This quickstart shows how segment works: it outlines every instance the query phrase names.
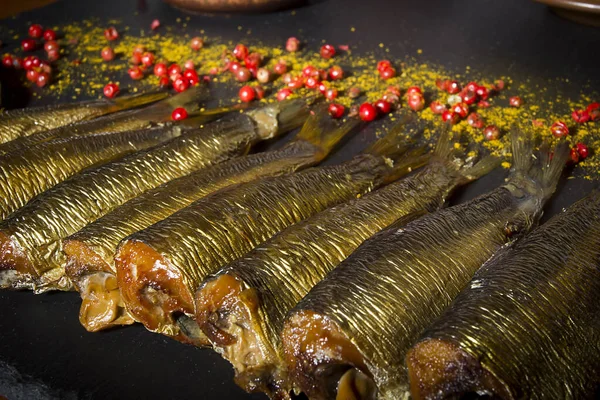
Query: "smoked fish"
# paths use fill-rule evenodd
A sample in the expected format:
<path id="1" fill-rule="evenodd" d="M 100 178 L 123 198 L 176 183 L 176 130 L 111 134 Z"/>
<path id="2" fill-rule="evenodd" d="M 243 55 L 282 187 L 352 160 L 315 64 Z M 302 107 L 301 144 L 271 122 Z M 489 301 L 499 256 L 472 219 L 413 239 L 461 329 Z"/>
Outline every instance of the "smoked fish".
<path id="1" fill-rule="evenodd" d="M 129 109 L 164 99 L 169 95 L 166 91 L 119 97 L 113 100 L 105 99 L 38 107 L 31 107 L 0 112 L 0 143 L 5 143 L 20 137 L 29 136 L 45 130 L 49 130 L 112 113 Z"/>
<path id="2" fill-rule="evenodd" d="M 304 100 L 269 105 L 243 113 L 237 113 L 188 132 L 150 149 L 138 152 L 123 158 L 82 172 L 62 182 L 37 196 L 24 206 L 0 223 L 0 276 L 5 277 L 1 280 L 14 288 L 30 288 L 38 293 L 49 290 L 72 290 L 72 285 L 64 273 L 66 258 L 62 250 L 62 240 L 122 204 L 148 190 L 197 170 L 247 153 L 253 144 L 271 138 L 280 132 L 280 127 L 298 126 L 306 117 L 309 111 Z"/>
<path id="3" fill-rule="evenodd" d="M 118 248 L 116 257 L 117 279 L 125 305 L 135 320 L 144 324 L 149 330 L 161 333 L 182 341 L 206 346 L 209 342 L 194 321 L 194 293 L 205 278 L 227 263 L 242 256 L 264 241 L 283 229 L 329 207 L 362 195 L 381 185 L 393 171 L 391 160 L 407 149 L 395 145 L 386 147 L 377 153 L 364 153 L 341 165 L 318 167 L 278 177 L 270 177 L 228 187 L 195 202 L 160 222 L 125 239 Z M 338 137 L 337 130 L 325 130 L 315 133 L 313 144 L 320 147 Z M 357 125 L 356 119 L 352 118 L 343 124 Z"/>
<path id="4" fill-rule="evenodd" d="M 282 344 L 285 362 L 294 384 L 312 399 L 399 399 L 406 396 L 409 387 L 403 359 L 410 347 L 422 332 L 450 303 L 467 284 L 480 266 L 511 239 L 525 233 L 537 222 L 545 202 L 554 192 L 569 153 L 568 145 L 564 141 L 556 147 L 551 162 L 549 148 L 543 148 L 537 158 L 532 152 L 533 141 L 515 134 L 512 141 L 514 170 L 505 184 L 471 201 L 426 215 L 403 226 L 390 228 L 370 238 L 321 281 L 290 311 L 282 331 Z"/>
<path id="5" fill-rule="evenodd" d="M 529 235 L 500 252 L 486 263 L 438 320 L 429 327 L 409 352 L 406 359 L 413 399 L 439 399 L 462 398 L 470 393 L 496 399 L 598 399 L 600 391 L 600 192 L 597 188 L 589 195 L 554 217 Z"/>
<path id="6" fill-rule="evenodd" d="M 63 248 L 67 257 L 66 274 L 80 294 L 82 301 L 79 318 L 83 326 L 89 331 L 96 331 L 117 325 L 130 324 L 134 322 L 124 306 L 116 280 L 114 257 L 119 242 L 126 237 L 164 219 L 195 201 L 222 188 L 233 184 L 250 181 L 267 176 L 274 176 L 292 172 L 317 164 L 328 154 L 354 124 L 348 124 L 339 129 L 325 110 L 309 117 L 298 135 L 290 142 L 279 149 L 240 157 L 195 172 L 162 185 L 131 200 L 63 240 Z M 316 133 L 324 130 L 335 130 L 332 140 L 321 145 L 314 141 Z M 287 129 L 290 125 L 281 127 Z"/>
<path id="7" fill-rule="evenodd" d="M 28 148 L 39 143 L 46 142 L 54 139 L 101 133 L 121 132 L 152 127 L 171 120 L 171 115 L 174 108 L 185 107 L 189 114 L 195 113 L 200 110 L 200 103 L 208 98 L 209 92 L 205 86 L 197 86 L 146 107 L 112 114 L 99 118 L 46 130 L 42 130 L 33 134 L 19 137 L 11 141 L 0 144 L 0 156 Z M 162 92 L 158 94 L 164 96 Z"/>
<path id="8" fill-rule="evenodd" d="M 441 136 L 434 154 L 426 167 L 404 179 L 397 181 L 357 199 L 330 208 L 287 228 L 262 244 L 243 257 L 231 263 L 205 281 L 196 294 L 196 316 L 198 324 L 221 354 L 232 363 L 236 371 L 236 382 L 248 391 L 264 391 L 273 398 L 289 398 L 290 387 L 282 364 L 280 336 L 286 314 L 330 271 L 347 257 L 365 240 L 399 219 L 406 223 L 441 207 L 450 193 L 457 187 L 484 175 L 499 164 L 498 158 L 485 158 L 475 166 L 454 157 L 450 139 L 446 130 Z M 416 166 L 418 159 L 408 152 L 407 159 L 396 163 L 399 172 L 398 178 L 408 170 L 407 165 Z M 402 124 L 387 135 L 388 140 L 403 128 Z"/>

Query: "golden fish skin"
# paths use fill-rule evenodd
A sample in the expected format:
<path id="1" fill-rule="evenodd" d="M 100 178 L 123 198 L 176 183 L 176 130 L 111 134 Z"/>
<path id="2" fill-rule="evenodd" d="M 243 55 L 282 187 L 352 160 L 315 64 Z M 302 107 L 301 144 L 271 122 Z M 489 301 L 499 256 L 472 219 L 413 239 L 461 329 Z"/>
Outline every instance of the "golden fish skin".
<path id="1" fill-rule="evenodd" d="M 357 382 L 369 381 L 362 398 L 398 399 L 405 396 L 408 388 L 404 357 L 418 336 L 467 284 L 478 268 L 516 234 L 526 232 L 538 218 L 544 203 L 554 191 L 568 154 L 568 146 L 564 142 L 555 150 L 553 160 L 549 162 L 549 151 L 540 156 L 541 167 L 532 166 L 531 142 L 515 139 L 512 144 L 515 170 L 508 183 L 471 201 L 427 215 L 400 228 L 391 228 L 376 235 L 367 241 L 311 290 L 288 315 L 282 333 L 284 359 L 293 382 L 312 399 L 343 398 L 356 391 Z"/>
<path id="2" fill-rule="evenodd" d="M 204 282 L 196 294 L 196 318 L 199 326 L 223 356 L 232 363 L 236 371 L 236 382 L 247 391 L 263 391 L 276 398 L 285 398 L 291 389 L 281 368 L 280 335 L 286 315 L 317 282 L 348 256 L 366 239 L 399 219 L 405 223 L 440 207 L 453 189 L 488 172 L 498 164 L 490 159 L 485 168 L 478 164 L 479 175 L 471 175 L 472 169 L 459 170 L 459 166 L 452 161 L 447 134 L 442 136 L 435 156 L 427 167 L 413 175 L 359 198 L 328 209 L 287 228 L 262 244 L 243 257 L 229 264 Z M 399 167 L 406 173 L 420 165 L 424 159 L 409 153 Z"/>
<path id="3" fill-rule="evenodd" d="M 274 128 L 265 124 L 258 125 L 257 120 L 245 114 L 235 114 L 228 118 L 223 119 L 194 130 L 154 148 L 136 153 L 124 158 L 80 173 L 44 192 L 0 223 L 0 273 L 8 277 L 3 281 L 12 280 L 14 288 L 31 288 L 38 292 L 55 289 L 69 290 L 73 287 L 64 274 L 65 255 L 62 251 L 61 240 L 107 213 L 116 207 L 150 189 L 199 169 L 246 153 L 252 144 L 275 133 Z M 278 104 L 257 112 L 263 115 L 270 114 L 276 121 Z"/>
<path id="4" fill-rule="evenodd" d="M 203 344 L 208 343 L 192 319 L 194 315 L 194 292 L 206 276 L 215 272 L 226 263 L 242 256 L 254 247 L 283 229 L 329 207 L 366 193 L 380 185 L 391 170 L 386 157 L 363 154 L 344 164 L 326 167 L 318 167 L 279 177 L 267 178 L 226 188 L 195 202 L 164 220 L 125 239 L 120 245 L 115 258 L 118 283 L 127 308 L 136 321 L 143 323 L 147 329 L 165 334 L 179 340 Z"/>
<path id="5" fill-rule="evenodd" d="M 116 282 L 116 271 L 114 267 L 114 255 L 118 244 L 125 237 L 160 221 L 197 200 L 224 187 L 243 182 L 247 182 L 266 176 L 274 176 L 296 171 L 318 163 L 331 150 L 316 146 L 309 141 L 321 122 L 318 118 L 333 122 L 328 114 L 322 116 L 311 116 L 296 138 L 281 149 L 236 158 L 193 173 L 162 185 L 131 200 L 67 238 L 63 242 L 63 248 L 67 257 L 66 274 L 81 295 L 82 301 L 79 320 L 88 331 L 95 331 L 117 325 L 134 323 L 124 308 Z M 293 123 L 280 124 L 281 132 L 294 128 Z M 338 131 L 338 137 L 342 137 L 352 125 L 348 125 Z M 295 121 L 301 121 L 294 116 Z M 285 118 L 279 122 L 286 122 Z"/>
<path id="6" fill-rule="evenodd" d="M 99 134 L 61 139 L 35 145 L 29 148 L 0 157 L 0 219 L 4 219 L 11 213 L 25 205 L 30 199 L 80 171 L 88 167 L 104 163 L 123 155 L 150 147 L 180 135 L 180 129 L 175 126 L 171 126 L 106 134 Z"/>
<path id="7" fill-rule="evenodd" d="M 11 110 L 0 113 L 0 143 L 5 143 L 20 137 L 29 136 L 45 130 L 50 130 L 74 123 L 95 118 L 104 115 L 158 101 L 168 96 L 168 92 L 156 92 L 154 93 L 126 96 L 112 100 L 106 99 L 39 107 Z"/>
<path id="8" fill-rule="evenodd" d="M 195 87 L 184 92 L 170 97 L 144 108 L 116 113 L 88 121 L 62 126 L 49 130 L 45 130 L 26 136 L 22 136 L 0 145 L 0 155 L 4 155 L 19 151 L 40 143 L 55 139 L 99 133 L 111 133 L 148 128 L 162 122 L 170 121 L 173 109 L 177 107 L 185 107 L 190 114 L 198 110 L 200 102 L 208 97 L 208 90 L 204 87 Z M 163 92 L 158 94 L 157 95 L 164 96 Z"/>
<path id="9" fill-rule="evenodd" d="M 596 190 L 549 221 L 523 239 L 499 253 L 486 263 L 440 318 L 428 328 L 408 354 L 407 361 L 412 393 L 415 399 L 460 398 L 463 394 L 475 392 L 498 399 L 597 399 L 600 392 L 600 222 L 600 192 Z"/>

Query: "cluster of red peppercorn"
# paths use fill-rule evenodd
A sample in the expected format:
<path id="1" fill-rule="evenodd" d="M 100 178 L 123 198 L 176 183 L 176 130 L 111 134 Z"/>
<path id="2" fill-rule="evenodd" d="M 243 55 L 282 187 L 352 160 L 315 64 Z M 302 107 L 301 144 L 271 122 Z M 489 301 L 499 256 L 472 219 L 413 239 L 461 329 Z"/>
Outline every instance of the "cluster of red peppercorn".
<path id="1" fill-rule="evenodd" d="M 52 71 L 52 67 L 50 63 L 59 59 L 60 55 L 60 47 L 57 41 L 57 35 L 55 31 L 51 29 L 44 30 L 42 26 L 38 24 L 32 24 L 28 30 L 29 38 L 22 40 L 21 45 L 23 51 L 28 52 L 36 50 L 39 46 L 39 39 L 44 41 L 43 47 L 46 53 L 47 60 L 42 60 L 36 56 L 28 56 L 21 58 L 15 55 L 5 54 L 2 59 L 2 63 L 6 68 L 24 69 L 26 79 L 40 87 L 44 87 L 50 82 Z"/>

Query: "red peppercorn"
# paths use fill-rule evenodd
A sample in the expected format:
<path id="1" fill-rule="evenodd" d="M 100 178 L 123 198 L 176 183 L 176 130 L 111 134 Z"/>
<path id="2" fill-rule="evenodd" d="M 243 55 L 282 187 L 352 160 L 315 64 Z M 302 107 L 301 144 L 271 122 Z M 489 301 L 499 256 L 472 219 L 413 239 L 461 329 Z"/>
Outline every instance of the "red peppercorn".
<path id="1" fill-rule="evenodd" d="M 582 143 L 577 143 L 576 145 L 576 149 L 581 159 L 584 159 L 588 157 L 589 153 L 589 151 L 588 146 Z"/>
<path id="2" fill-rule="evenodd" d="M 590 118 L 592 121 L 596 121 L 596 120 L 600 119 L 600 109 L 596 108 L 589 111 Z"/>
<path id="3" fill-rule="evenodd" d="M 483 86 L 478 86 L 475 92 L 480 98 L 480 99 L 485 100 L 489 97 L 489 92 L 487 88 Z"/>
<path id="4" fill-rule="evenodd" d="M 412 92 L 412 94 L 408 94 L 407 97 L 407 102 L 410 108 L 415 111 L 420 111 L 424 109 L 425 103 L 424 98 L 422 94 L 417 92 Z"/>
<path id="5" fill-rule="evenodd" d="M 140 65 L 142 61 L 141 60 L 142 57 L 141 54 L 137 53 L 133 53 L 130 59 L 130 63 L 134 65 Z"/>
<path id="6" fill-rule="evenodd" d="M 253 52 L 248 55 L 244 60 L 246 67 L 250 68 L 254 68 L 258 69 L 261 65 L 263 60 L 263 56 L 256 52 Z"/>
<path id="7" fill-rule="evenodd" d="M 141 68 L 137 66 L 133 66 L 135 67 L 129 68 L 128 72 L 130 77 L 135 80 L 141 80 L 144 76 L 144 74 Z"/>
<path id="8" fill-rule="evenodd" d="M 317 88 L 321 94 L 326 95 L 327 90 L 329 89 L 328 85 L 323 82 L 321 82 L 318 86 L 318 88 Z"/>
<path id="9" fill-rule="evenodd" d="M 288 88 L 292 90 L 301 88 L 304 86 L 304 82 L 302 78 L 300 77 L 291 77 L 288 83 L 287 84 Z"/>
<path id="10" fill-rule="evenodd" d="M 514 96 L 509 99 L 509 105 L 513 107 L 521 107 L 523 103 L 522 99 L 518 96 Z"/>
<path id="11" fill-rule="evenodd" d="M 438 101 L 433 101 L 430 105 L 430 107 L 433 113 L 436 114 L 441 114 L 445 111 L 447 110 L 445 105 Z"/>
<path id="12" fill-rule="evenodd" d="M 195 65 L 193 61 L 194 60 L 188 59 L 190 60 L 185 61 L 184 66 L 185 69 L 195 69 Z"/>
<path id="13" fill-rule="evenodd" d="M 162 77 L 167 76 L 168 72 L 167 71 L 167 67 L 165 63 L 156 63 L 153 71 L 155 76 Z"/>
<path id="14" fill-rule="evenodd" d="M 239 97 L 241 101 L 246 102 L 250 102 L 255 99 L 256 95 L 255 91 L 251 86 L 247 86 L 247 85 L 242 87 L 239 91 Z"/>
<path id="15" fill-rule="evenodd" d="M 183 77 L 189 81 L 190 80 L 197 80 L 198 82 L 199 78 L 197 72 L 193 69 L 186 69 L 183 73 Z"/>
<path id="16" fill-rule="evenodd" d="M 245 59 L 248 55 L 249 51 L 247 47 L 245 45 L 241 44 L 237 44 L 234 49 L 233 51 L 233 55 L 239 60 L 245 60 Z"/>
<path id="17" fill-rule="evenodd" d="M 282 75 L 286 73 L 287 71 L 287 66 L 285 63 L 279 62 L 274 66 L 274 72 L 279 75 Z"/>
<path id="18" fill-rule="evenodd" d="M 183 73 L 182 72 L 181 67 L 177 64 L 173 63 L 168 67 L 167 72 L 170 78 L 175 76 L 175 75 Z"/>
<path id="19" fill-rule="evenodd" d="M 359 111 L 359 115 L 362 120 L 367 122 L 372 121 L 376 118 L 378 114 L 377 109 L 373 104 L 369 103 L 364 103 L 360 106 Z"/>
<path id="20" fill-rule="evenodd" d="M 141 63 L 146 66 L 149 67 L 153 65 L 155 61 L 155 57 L 153 53 L 149 52 L 145 52 L 142 56 L 141 59 Z"/>
<path id="21" fill-rule="evenodd" d="M 240 63 L 236 62 L 231 62 L 228 67 L 229 71 L 230 71 L 234 74 L 236 74 L 238 70 L 242 67 Z"/>
<path id="22" fill-rule="evenodd" d="M 2 63 L 4 66 L 9 68 L 13 67 L 13 58 L 11 55 L 7 54 L 3 56 Z M 28 69 L 27 66 L 26 69 Z"/>
<path id="23" fill-rule="evenodd" d="M 178 121 L 186 119 L 188 117 L 188 113 L 186 109 L 182 107 L 179 107 L 174 109 L 171 116 L 173 121 Z"/>
<path id="24" fill-rule="evenodd" d="M 34 56 L 27 56 L 23 58 L 23 60 L 22 65 L 25 70 L 29 70 L 29 69 L 33 68 L 33 64 L 32 66 Z M 4 60 L 3 58 L 3 62 L 4 64 Z"/>
<path id="25" fill-rule="evenodd" d="M 483 128 L 484 124 L 485 123 L 483 118 L 477 113 L 473 112 L 468 115 L 467 120 L 468 124 L 477 129 Z"/>
<path id="26" fill-rule="evenodd" d="M 251 77 L 251 73 L 248 69 L 244 67 L 239 67 L 235 73 L 235 75 L 236 79 L 240 82 L 247 82 Z"/>
<path id="27" fill-rule="evenodd" d="M 104 95 L 108 98 L 112 98 L 116 96 L 119 92 L 119 87 L 117 84 L 113 83 L 109 83 L 104 87 L 103 91 Z"/>
<path id="28" fill-rule="evenodd" d="M 498 127 L 494 125 L 488 125 L 484 130 L 484 136 L 488 141 L 500 139 L 500 131 Z"/>
<path id="29" fill-rule="evenodd" d="M 40 57 L 33 56 L 31 63 L 31 64 L 33 68 L 37 68 L 41 67 L 42 63 L 42 61 L 38 58 Z"/>
<path id="30" fill-rule="evenodd" d="M 43 34 L 43 28 L 41 25 L 37 24 L 33 24 L 29 27 L 28 32 L 29 36 L 36 39 L 39 38 L 41 38 Z"/>
<path id="31" fill-rule="evenodd" d="M 478 102 L 477 106 L 480 108 L 487 108 L 491 105 L 490 104 L 488 101 L 482 100 Z"/>
<path id="32" fill-rule="evenodd" d="M 575 147 L 570 149 L 570 162 L 574 164 L 577 164 L 580 160 L 580 156 Z"/>
<path id="33" fill-rule="evenodd" d="M 115 27 L 113 26 L 111 26 L 104 31 L 104 35 L 107 40 L 109 41 L 113 41 L 118 39 L 119 38 L 119 34 Z"/>
<path id="34" fill-rule="evenodd" d="M 165 76 L 161 76 L 159 80 L 159 86 L 164 89 L 164 88 L 168 88 L 170 86 L 170 82 L 169 78 Z"/>
<path id="35" fill-rule="evenodd" d="M 278 101 L 282 101 L 288 98 L 292 93 L 293 92 L 289 89 L 286 88 L 279 90 L 276 95 L 276 97 Z"/>
<path id="36" fill-rule="evenodd" d="M 387 114 L 391 112 L 392 107 L 391 103 L 385 100 L 381 99 L 375 102 L 375 106 L 379 111 L 379 112 L 383 114 Z"/>
<path id="37" fill-rule="evenodd" d="M 55 41 L 46 41 L 44 45 L 44 49 L 47 53 L 48 52 L 55 50 L 55 51 L 59 50 L 59 46 L 57 42 Z"/>
<path id="38" fill-rule="evenodd" d="M 336 119 L 337 119 L 341 118 L 344 114 L 345 110 L 345 108 L 343 105 L 335 103 L 331 103 L 329 106 L 328 111 L 331 116 Z"/>
<path id="39" fill-rule="evenodd" d="M 334 66 L 330 68 L 329 72 L 329 76 L 331 80 L 339 80 L 343 78 L 344 77 L 344 73 L 343 69 L 339 66 Z"/>
<path id="40" fill-rule="evenodd" d="M 305 86 L 310 89 L 313 89 L 318 88 L 319 84 L 320 86 L 320 82 L 317 78 L 311 77 L 305 79 Z"/>
<path id="41" fill-rule="evenodd" d="M 326 44 L 321 47 L 320 52 L 321 57 L 325 59 L 329 59 L 333 57 L 336 53 L 336 51 L 334 47 L 330 44 Z"/>
<path id="42" fill-rule="evenodd" d="M 457 123 L 459 119 L 459 116 L 455 113 L 449 110 L 447 110 L 442 113 L 442 120 L 445 122 L 453 124 Z"/>
<path id="43" fill-rule="evenodd" d="M 383 80 L 387 80 L 392 78 L 396 76 L 396 70 L 392 67 L 387 67 L 379 72 L 380 76 Z"/>
<path id="44" fill-rule="evenodd" d="M 379 60 L 377 64 L 377 71 L 380 73 L 384 70 L 388 68 L 391 68 L 392 66 L 391 62 L 388 60 Z"/>
<path id="45" fill-rule="evenodd" d="M 415 86 L 408 88 L 406 94 L 407 97 L 413 94 L 418 94 L 422 95 L 422 91 L 419 87 Z"/>
<path id="46" fill-rule="evenodd" d="M 476 82 L 471 81 L 463 88 L 467 91 L 476 92 L 476 91 L 479 86 Z"/>
<path id="47" fill-rule="evenodd" d="M 594 103 L 590 103 L 587 107 L 586 110 L 589 112 L 596 109 L 600 109 L 600 103 L 596 102 L 592 102 Z"/>
<path id="48" fill-rule="evenodd" d="M 261 86 L 256 86 L 254 89 L 256 94 L 256 98 L 260 100 L 261 100 L 265 97 L 266 93 L 266 90 Z"/>
<path id="49" fill-rule="evenodd" d="M 446 91 L 450 94 L 456 94 L 460 92 L 461 88 L 460 89 L 460 85 L 457 81 L 453 80 L 452 81 L 448 81 L 446 87 Z"/>
<path id="50" fill-rule="evenodd" d="M 110 61 L 114 59 L 115 55 L 114 50 L 110 47 L 104 47 L 101 51 L 101 56 L 104 61 Z"/>
<path id="51" fill-rule="evenodd" d="M 501 91 L 502 90 L 505 88 L 505 82 L 502 80 L 497 80 L 493 86 L 493 89 L 497 91 Z"/>
<path id="52" fill-rule="evenodd" d="M 25 51 L 31 51 L 35 50 L 36 46 L 36 43 L 34 39 L 25 39 L 21 41 L 22 49 Z"/>
<path id="53" fill-rule="evenodd" d="M 463 118 L 467 117 L 469 110 L 468 105 L 465 103 L 457 103 L 452 107 L 452 111 L 459 115 L 462 119 Z"/>
<path id="54" fill-rule="evenodd" d="M 286 50 L 289 52 L 295 52 L 299 50 L 300 45 L 300 41 L 295 37 L 291 37 L 287 39 L 286 44 Z"/>
<path id="55" fill-rule="evenodd" d="M 552 124 L 551 128 L 550 128 L 553 135 L 558 138 L 564 137 L 568 136 L 569 132 L 569 130 L 567 124 L 562 121 L 557 121 Z"/>
<path id="56" fill-rule="evenodd" d="M 31 82 L 36 82 L 39 75 L 39 72 L 34 69 L 28 69 L 26 73 L 26 79 Z"/>
<path id="57" fill-rule="evenodd" d="M 145 46 L 138 44 L 139 45 L 135 45 L 132 51 L 132 55 L 138 55 L 141 57 L 145 51 L 146 51 Z"/>
<path id="58" fill-rule="evenodd" d="M 267 83 L 269 82 L 271 78 L 269 70 L 265 68 L 261 68 L 257 70 L 257 80 L 261 83 Z"/>
<path id="59" fill-rule="evenodd" d="M 195 51 L 198 51 L 203 48 L 204 44 L 204 42 L 202 38 L 198 37 L 195 37 L 191 39 L 190 44 L 190 48 Z"/>
<path id="60" fill-rule="evenodd" d="M 327 100 L 334 100 L 338 95 L 338 91 L 334 88 L 330 88 L 325 91 L 325 96 Z"/>
<path id="61" fill-rule="evenodd" d="M 189 80 L 184 78 L 185 77 L 181 76 L 173 80 L 173 88 L 178 92 L 182 92 L 188 89 L 189 87 Z"/>
<path id="62" fill-rule="evenodd" d="M 574 120 L 579 124 L 583 124 L 591 120 L 591 117 L 589 112 L 586 108 L 586 110 L 574 110 L 571 115 Z"/>
<path id="63" fill-rule="evenodd" d="M 50 81 L 50 75 L 46 72 L 41 72 L 43 73 L 39 73 L 39 74 L 36 81 L 36 85 L 39 87 L 43 87 L 47 85 Z"/>
<path id="64" fill-rule="evenodd" d="M 56 50 L 52 50 L 47 53 L 47 57 L 48 61 L 52 62 L 57 61 L 60 57 L 60 52 Z"/>
<path id="65" fill-rule="evenodd" d="M 450 81 L 446 79 L 446 80 L 441 79 L 437 78 L 435 82 L 436 86 L 439 89 L 445 91 L 447 91 Z"/>
<path id="66" fill-rule="evenodd" d="M 57 35 L 55 31 L 51 29 L 46 29 L 43 34 L 43 39 L 46 41 L 55 40 L 57 39 Z"/>
<path id="67" fill-rule="evenodd" d="M 150 26 L 151 30 L 155 30 L 159 28 L 160 26 L 161 25 L 159 20 L 158 19 L 154 19 L 151 23 Z"/>
<path id="68" fill-rule="evenodd" d="M 463 102 L 467 104 L 467 105 L 471 105 L 475 103 L 477 100 L 477 95 L 475 91 L 471 91 L 467 90 L 465 91 L 461 91 L 460 96 L 462 98 Z"/>
<path id="69" fill-rule="evenodd" d="M 305 77 L 315 77 L 319 75 L 318 71 L 315 67 L 311 65 L 306 65 L 302 70 L 302 75 Z"/>
<path id="70" fill-rule="evenodd" d="M 349 88 L 347 92 L 348 97 L 349 97 L 352 99 L 359 97 L 361 95 L 362 91 L 359 87 L 354 86 L 350 88 Z"/>

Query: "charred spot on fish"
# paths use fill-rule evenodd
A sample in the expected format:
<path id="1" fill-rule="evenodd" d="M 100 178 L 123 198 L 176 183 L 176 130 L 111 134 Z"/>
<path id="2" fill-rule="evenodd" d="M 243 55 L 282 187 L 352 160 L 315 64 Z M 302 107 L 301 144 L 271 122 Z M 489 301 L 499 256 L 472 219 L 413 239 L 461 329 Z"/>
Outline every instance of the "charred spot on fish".
<path id="1" fill-rule="evenodd" d="M 191 318 L 182 312 L 173 312 L 171 316 L 181 331 L 192 343 L 201 345 L 205 342 L 203 342 L 204 336 L 195 320 Z"/>

